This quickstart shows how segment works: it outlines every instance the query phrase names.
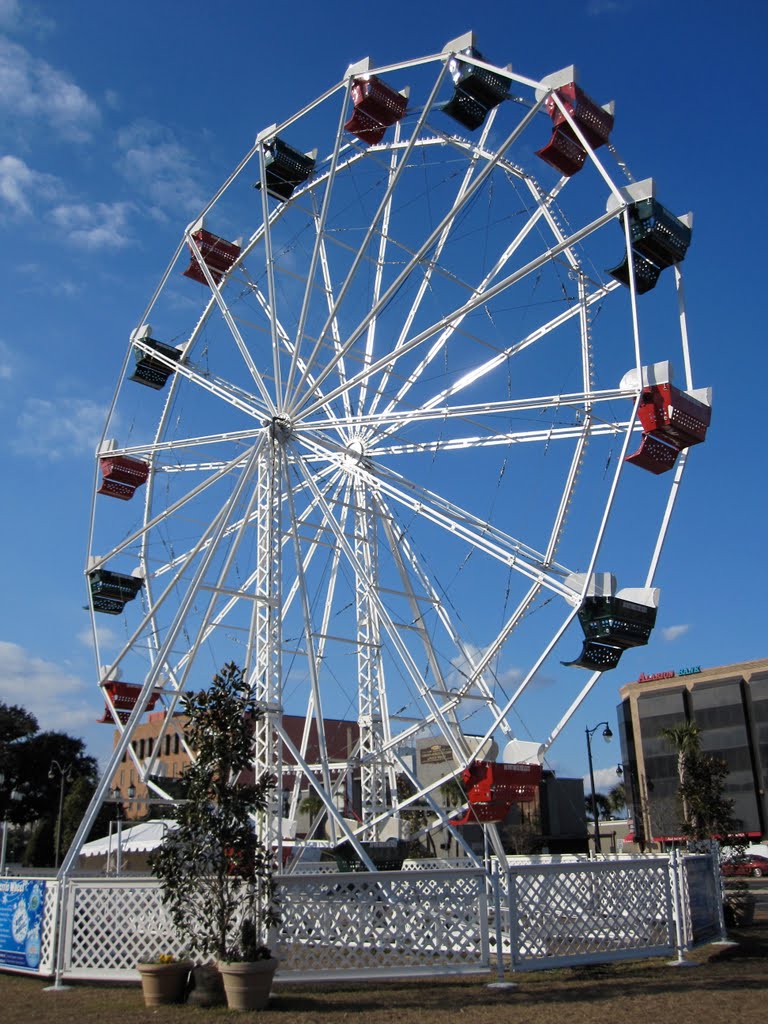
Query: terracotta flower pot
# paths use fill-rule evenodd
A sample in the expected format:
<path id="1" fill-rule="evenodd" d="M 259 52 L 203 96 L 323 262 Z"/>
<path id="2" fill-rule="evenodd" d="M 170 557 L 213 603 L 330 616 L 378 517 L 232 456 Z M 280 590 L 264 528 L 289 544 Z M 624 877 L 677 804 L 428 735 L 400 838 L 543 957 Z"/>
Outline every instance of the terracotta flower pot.
<path id="1" fill-rule="evenodd" d="M 269 1000 L 273 978 L 278 965 L 278 958 L 273 958 L 250 962 L 219 962 L 219 969 L 223 979 L 229 1010 L 257 1010 L 265 1008 Z"/>
<path id="2" fill-rule="evenodd" d="M 168 964 L 156 963 L 138 963 L 137 968 L 141 976 L 142 987 L 146 1006 L 154 1006 L 175 1003 L 182 1003 L 185 998 L 189 973 L 193 965 L 191 961 L 182 961 Z"/>

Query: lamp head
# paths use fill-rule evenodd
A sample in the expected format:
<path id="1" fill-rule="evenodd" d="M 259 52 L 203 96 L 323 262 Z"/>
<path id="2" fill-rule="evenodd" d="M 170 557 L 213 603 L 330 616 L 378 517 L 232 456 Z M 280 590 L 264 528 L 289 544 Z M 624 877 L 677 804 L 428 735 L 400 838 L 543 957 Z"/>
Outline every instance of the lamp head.
<path id="1" fill-rule="evenodd" d="M 609 743 L 613 737 L 613 733 L 607 724 L 603 731 L 602 735 L 605 741 L 605 742 Z"/>

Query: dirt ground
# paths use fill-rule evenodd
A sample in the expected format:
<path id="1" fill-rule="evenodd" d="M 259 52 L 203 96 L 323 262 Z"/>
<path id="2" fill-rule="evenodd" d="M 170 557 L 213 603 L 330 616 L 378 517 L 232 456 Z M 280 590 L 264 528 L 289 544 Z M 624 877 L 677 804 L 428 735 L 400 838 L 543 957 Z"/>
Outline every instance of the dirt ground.
<path id="1" fill-rule="evenodd" d="M 695 968 L 675 967 L 660 959 L 506 976 L 515 987 L 493 988 L 494 977 L 379 983 L 375 981 L 337 986 L 276 986 L 268 1009 L 254 1015 L 266 1024 L 377 1024 L 394 1021 L 405 1024 L 446 1021 L 450 1024 L 598 1024 L 604 1021 L 665 1020 L 680 1024 L 701 1024 L 706 1021 L 753 1022 L 765 1019 L 768 990 L 768 926 L 733 932 L 735 946 L 708 945 L 688 955 Z M 106 1024 L 119 1019 L 120 1024 L 181 1024 L 204 1024 L 232 1019 L 227 1009 L 205 1010 L 184 1005 L 146 1009 L 138 986 L 74 985 L 66 991 L 47 992 L 41 979 L 2 973 L 0 977 L 0 1020 L 5 1024 L 29 1024 L 30 1020 L 48 1024 Z"/>

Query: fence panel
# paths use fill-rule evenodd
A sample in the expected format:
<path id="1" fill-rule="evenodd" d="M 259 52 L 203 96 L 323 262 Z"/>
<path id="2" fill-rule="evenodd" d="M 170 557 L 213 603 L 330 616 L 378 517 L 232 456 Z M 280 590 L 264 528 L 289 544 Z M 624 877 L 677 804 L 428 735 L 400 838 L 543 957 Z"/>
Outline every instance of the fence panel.
<path id="1" fill-rule="evenodd" d="M 486 874 L 480 869 L 364 873 L 291 877 L 279 879 L 281 922 L 277 950 L 281 960 L 280 980 L 319 980 L 376 976 L 380 978 L 490 971 Z"/>
<path id="2" fill-rule="evenodd" d="M 668 858 L 644 859 L 618 860 L 546 865 L 515 865 L 507 875 L 508 929 L 512 966 L 518 971 L 668 954 L 674 952 L 674 926 Z"/>
<path id="3" fill-rule="evenodd" d="M 279 878 L 276 882 L 282 920 L 273 946 L 281 961 L 278 981 L 342 980 L 375 975 L 381 978 L 489 971 L 488 917 L 484 871 L 472 870 L 462 872 L 452 871 L 321 874 Z M 66 934 L 62 977 L 72 979 L 139 980 L 136 963 L 162 953 L 183 954 L 185 938 L 177 933 L 161 900 L 159 884 L 153 879 L 112 879 L 74 879 L 69 883 L 66 905 Z"/>
<path id="4" fill-rule="evenodd" d="M 684 855 L 681 859 L 682 903 L 686 911 L 684 915 L 684 940 L 687 948 L 715 940 L 723 934 L 724 928 L 722 905 L 722 888 L 719 867 L 719 856 L 715 855 Z"/>
<path id="5" fill-rule="evenodd" d="M 185 951 L 184 938 L 175 931 L 169 913 L 162 904 L 160 887 L 154 879 L 78 879 L 70 880 L 66 902 L 66 936 L 62 976 L 73 979 L 140 980 L 136 964 L 143 960 L 151 960 L 163 952 L 179 956 Z"/>

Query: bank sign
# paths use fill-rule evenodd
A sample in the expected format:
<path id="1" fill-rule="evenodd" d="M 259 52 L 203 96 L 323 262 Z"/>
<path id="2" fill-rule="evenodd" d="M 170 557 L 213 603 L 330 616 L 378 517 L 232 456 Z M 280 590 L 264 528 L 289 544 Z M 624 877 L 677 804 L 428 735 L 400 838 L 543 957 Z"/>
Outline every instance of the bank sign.
<path id="1" fill-rule="evenodd" d="M 700 666 L 690 666 L 692 667 L 682 668 L 676 671 L 669 670 L 649 675 L 641 673 L 637 680 L 638 683 L 648 682 L 692 675 L 701 673 L 702 670 Z"/>
<path id="2" fill-rule="evenodd" d="M 37 972 L 41 958 L 41 943 L 46 887 L 45 880 L 26 880 L 7 877 L 0 879 L 0 965 L 19 971 Z"/>

